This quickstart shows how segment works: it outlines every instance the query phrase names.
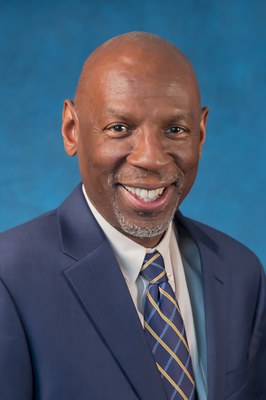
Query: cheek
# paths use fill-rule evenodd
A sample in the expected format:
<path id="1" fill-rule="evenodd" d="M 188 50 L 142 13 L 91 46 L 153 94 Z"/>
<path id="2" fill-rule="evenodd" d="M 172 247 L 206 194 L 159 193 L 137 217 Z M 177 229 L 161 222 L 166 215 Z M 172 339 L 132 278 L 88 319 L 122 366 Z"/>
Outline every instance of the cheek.
<path id="1" fill-rule="evenodd" d="M 178 150 L 175 155 L 176 162 L 180 169 L 183 171 L 184 175 L 186 175 L 193 171 L 197 170 L 197 168 L 199 160 L 199 147 L 197 146 L 181 146 Z"/>
<path id="2" fill-rule="evenodd" d="M 114 180 L 115 177 L 121 166 L 126 158 L 126 152 L 125 145 L 121 146 L 117 141 L 105 140 L 93 140 L 91 136 L 91 140 L 84 143 L 80 143 L 80 149 L 78 153 L 79 163 L 80 170 L 83 182 L 86 182 L 87 186 L 91 186 L 91 190 L 98 193 L 101 193 L 103 189 L 111 190 L 110 186 Z"/>
<path id="3" fill-rule="evenodd" d="M 98 175 L 109 176 L 114 176 L 119 173 L 126 168 L 126 163 L 127 157 L 130 151 L 129 143 L 112 140 L 105 141 L 107 142 L 97 144 L 90 152 L 90 157 L 87 157 L 87 164 L 88 168 L 95 170 Z"/>

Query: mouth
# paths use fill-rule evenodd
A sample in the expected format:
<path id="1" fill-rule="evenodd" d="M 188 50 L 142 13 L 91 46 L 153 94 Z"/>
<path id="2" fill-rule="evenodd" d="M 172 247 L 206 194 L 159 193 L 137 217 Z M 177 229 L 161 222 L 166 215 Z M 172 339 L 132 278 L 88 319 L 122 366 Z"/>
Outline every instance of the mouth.
<path id="1" fill-rule="evenodd" d="M 131 186 L 124 184 L 118 184 L 118 191 L 121 200 L 126 207 L 132 210 L 139 212 L 148 213 L 159 212 L 165 209 L 169 203 L 171 201 L 175 186 L 174 184 L 162 185 L 160 187 L 156 186 L 152 187 L 145 187 Z"/>
<path id="2" fill-rule="evenodd" d="M 141 200 L 145 202 L 153 202 L 157 200 L 163 193 L 165 189 L 165 187 L 163 187 L 155 189 L 147 189 L 135 187 L 127 186 L 128 185 L 123 185 L 123 186 L 127 191 L 131 193 L 135 196 Z"/>

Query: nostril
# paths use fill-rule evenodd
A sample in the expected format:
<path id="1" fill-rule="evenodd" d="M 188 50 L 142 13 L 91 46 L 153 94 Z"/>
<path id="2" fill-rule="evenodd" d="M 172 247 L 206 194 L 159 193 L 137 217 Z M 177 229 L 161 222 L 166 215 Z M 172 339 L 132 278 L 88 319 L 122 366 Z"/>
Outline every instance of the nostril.
<path id="1" fill-rule="evenodd" d="M 160 148 L 143 146 L 144 147 L 136 149 L 129 154 L 127 158 L 127 162 L 132 165 L 147 169 L 157 169 L 168 164 L 170 160 L 169 154 L 167 154 L 164 150 Z"/>

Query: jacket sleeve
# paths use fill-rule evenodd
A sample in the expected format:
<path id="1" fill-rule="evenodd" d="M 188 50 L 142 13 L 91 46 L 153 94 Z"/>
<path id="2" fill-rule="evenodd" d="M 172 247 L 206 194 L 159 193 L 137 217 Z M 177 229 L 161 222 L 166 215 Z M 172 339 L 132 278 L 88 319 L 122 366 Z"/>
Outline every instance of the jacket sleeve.
<path id="1" fill-rule="evenodd" d="M 266 400 L 266 281 L 265 272 L 261 266 L 260 274 L 261 272 L 260 288 L 257 305 L 257 310 L 255 318 L 254 325 L 253 333 L 250 350 L 249 359 L 250 357 L 249 385 L 252 395 L 251 393 L 250 399 L 255 400 Z"/>
<path id="2" fill-rule="evenodd" d="M 0 278 L 0 399 L 5 400 L 33 400 L 33 387 L 32 370 L 28 347 L 27 341 L 25 335 L 24 330 L 14 303 L 3 281 Z"/>

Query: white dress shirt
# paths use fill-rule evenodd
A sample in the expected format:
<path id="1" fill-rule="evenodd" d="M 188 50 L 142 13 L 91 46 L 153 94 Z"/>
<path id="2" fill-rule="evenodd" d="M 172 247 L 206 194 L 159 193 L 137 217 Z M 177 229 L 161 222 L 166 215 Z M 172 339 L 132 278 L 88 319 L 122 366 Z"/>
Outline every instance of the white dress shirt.
<path id="1" fill-rule="evenodd" d="M 202 390 L 203 383 L 206 384 L 199 361 L 197 342 L 189 293 L 186 280 L 183 264 L 178 245 L 177 240 L 178 235 L 172 223 L 171 222 L 161 241 L 156 247 L 164 259 L 165 267 L 169 282 L 175 292 L 176 298 L 180 308 L 186 331 L 187 338 L 190 350 L 197 389 L 200 385 L 202 394 L 198 394 L 199 400 L 203 400 L 207 399 L 206 390 Z M 96 220 L 105 234 L 112 248 L 126 282 L 134 304 L 143 327 L 144 325 L 144 308 L 146 297 L 148 283 L 139 275 L 146 253 L 152 253 L 155 249 L 148 249 L 135 242 L 120 232 L 109 223 L 96 209 L 89 199 L 83 184 L 82 189 L 88 205 Z"/>

